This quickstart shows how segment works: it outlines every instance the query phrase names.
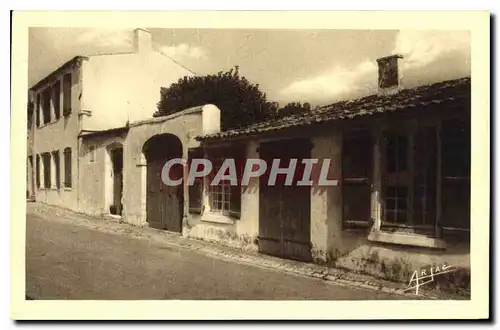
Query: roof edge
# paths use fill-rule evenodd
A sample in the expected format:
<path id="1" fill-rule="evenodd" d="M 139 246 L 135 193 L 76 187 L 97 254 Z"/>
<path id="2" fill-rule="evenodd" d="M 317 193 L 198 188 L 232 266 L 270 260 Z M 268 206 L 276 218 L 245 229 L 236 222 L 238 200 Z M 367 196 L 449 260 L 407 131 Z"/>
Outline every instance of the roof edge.
<path id="1" fill-rule="evenodd" d="M 40 80 L 31 87 L 30 86 L 29 91 L 32 91 L 37 89 L 51 80 L 62 71 L 72 66 L 73 65 L 78 65 L 80 64 L 82 60 L 88 60 L 88 56 L 77 55 L 66 62 L 54 70 L 46 76 Z"/>

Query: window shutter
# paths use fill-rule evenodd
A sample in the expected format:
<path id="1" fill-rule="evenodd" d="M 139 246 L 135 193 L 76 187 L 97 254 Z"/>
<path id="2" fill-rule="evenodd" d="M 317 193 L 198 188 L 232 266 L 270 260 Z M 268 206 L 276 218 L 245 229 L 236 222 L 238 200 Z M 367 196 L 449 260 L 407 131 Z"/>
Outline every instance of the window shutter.
<path id="1" fill-rule="evenodd" d="M 343 227 L 369 226 L 371 218 L 371 189 L 373 165 L 373 142 L 370 131 L 358 131 L 344 135 L 342 151 L 342 171 Z"/>
<path id="2" fill-rule="evenodd" d="M 193 185 L 188 185 L 189 201 L 189 213 L 202 214 L 203 212 L 203 178 L 196 178 Z M 191 164 L 192 160 L 196 158 L 203 158 L 204 153 L 202 148 L 192 148 L 194 149 L 189 149 L 188 154 L 188 162 L 187 166 L 189 171 Z"/>
<path id="3" fill-rule="evenodd" d="M 40 94 L 37 94 L 36 101 L 36 126 L 39 127 L 40 125 L 40 109 L 41 105 Z"/>
<path id="4" fill-rule="evenodd" d="M 68 188 L 72 187 L 72 183 L 71 158 L 71 148 L 65 148 L 64 151 L 64 161 L 65 173 L 65 177 L 64 186 Z"/>
<path id="5" fill-rule="evenodd" d="M 241 214 L 241 189 L 242 191 L 241 182 L 244 167 L 246 151 L 246 145 L 238 145 L 234 147 L 231 153 L 235 159 L 236 168 L 237 172 L 238 184 L 230 187 L 231 191 L 230 196 L 230 206 L 229 215 L 236 218 L 240 218 Z"/>
<path id="6" fill-rule="evenodd" d="M 40 188 L 41 183 L 40 182 L 40 156 L 38 153 L 36 156 L 36 184 L 37 188 Z"/>
<path id="7" fill-rule="evenodd" d="M 71 112 L 71 86 L 72 84 L 71 79 L 71 74 L 69 73 L 64 75 L 63 80 L 63 114 L 64 116 L 68 116 Z"/>

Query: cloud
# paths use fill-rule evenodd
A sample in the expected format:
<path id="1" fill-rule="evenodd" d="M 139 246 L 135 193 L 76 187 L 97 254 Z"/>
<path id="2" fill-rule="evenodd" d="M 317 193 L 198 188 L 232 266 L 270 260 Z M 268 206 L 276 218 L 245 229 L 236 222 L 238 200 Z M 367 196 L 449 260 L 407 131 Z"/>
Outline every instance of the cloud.
<path id="1" fill-rule="evenodd" d="M 437 31 L 429 30 L 427 31 L 400 31 L 397 36 L 395 46 L 393 53 L 397 53 L 403 55 L 405 59 L 404 66 L 411 67 L 425 66 L 435 61 L 448 53 L 461 52 L 469 48 L 469 40 L 468 33 L 459 33 L 452 31 Z"/>
<path id="2" fill-rule="evenodd" d="M 185 43 L 181 43 L 181 44 L 169 46 L 162 46 L 159 50 L 167 55 L 175 59 L 184 59 L 189 58 L 187 59 L 208 60 L 208 55 L 206 49 L 196 46 L 192 46 Z"/>
<path id="3" fill-rule="evenodd" d="M 404 56 L 401 69 L 403 74 L 403 86 L 409 88 L 416 86 L 470 75 L 470 37 L 468 32 L 456 31 L 427 31 L 400 31 L 396 36 L 392 54 L 398 53 Z M 283 99 L 323 103 L 352 98 L 365 96 L 376 92 L 377 71 L 376 58 L 371 59 L 365 59 L 353 67 L 337 65 L 318 75 L 293 82 L 281 90 L 279 94 Z"/>
<path id="4" fill-rule="evenodd" d="M 132 45 L 132 34 L 130 30 L 104 29 L 90 29 L 86 30 L 77 37 L 75 41 L 77 44 L 84 45 L 91 45 L 97 47 L 109 48 L 122 47 L 126 47 Z"/>
<path id="5" fill-rule="evenodd" d="M 369 79 L 375 81 L 377 69 L 376 65 L 373 61 L 365 60 L 353 68 L 341 67 L 337 66 L 329 70 L 322 74 L 302 80 L 297 81 L 284 88 L 280 93 L 284 98 L 288 98 L 296 100 L 307 101 L 315 101 L 319 102 L 326 99 L 361 93 L 370 85 Z"/>

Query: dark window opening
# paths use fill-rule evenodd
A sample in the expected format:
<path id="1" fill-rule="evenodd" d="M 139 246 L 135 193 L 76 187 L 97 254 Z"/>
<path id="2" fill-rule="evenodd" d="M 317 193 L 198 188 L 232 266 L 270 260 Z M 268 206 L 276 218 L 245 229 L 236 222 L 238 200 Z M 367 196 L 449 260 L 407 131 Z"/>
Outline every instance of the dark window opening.
<path id="1" fill-rule="evenodd" d="M 27 128 L 29 131 L 32 127 L 33 123 L 34 105 L 33 102 L 29 102 L 28 104 L 27 121 Z"/>
<path id="2" fill-rule="evenodd" d="M 56 119 L 59 119 L 61 115 L 60 110 L 60 94 L 61 90 L 60 86 L 60 82 L 59 80 L 53 85 L 52 89 L 53 99 L 52 99 L 55 116 Z"/>
<path id="3" fill-rule="evenodd" d="M 56 187 L 59 188 L 60 188 L 60 161 L 59 152 L 58 150 L 52 152 L 52 156 L 54 161 L 55 167 L 55 179 Z"/>
<path id="4" fill-rule="evenodd" d="M 68 188 L 72 188 L 72 169 L 71 152 L 71 148 L 65 148 L 64 151 L 64 172 L 65 170 L 64 177 L 64 186 Z"/>
<path id="5" fill-rule="evenodd" d="M 40 94 L 37 94 L 36 99 L 36 126 L 39 127 L 40 125 L 40 109 L 41 105 Z"/>
<path id="6" fill-rule="evenodd" d="M 47 188 L 45 189 L 51 188 L 51 154 L 49 153 L 43 153 L 42 156 L 43 167 L 44 173 L 44 188 Z"/>
<path id="7" fill-rule="evenodd" d="M 37 188 L 40 188 L 41 183 L 40 176 L 41 171 L 40 166 L 40 155 L 36 155 L 36 184 Z"/>
<path id="8" fill-rule="evenodd" d="M 50 123 L 51 119 L 51 104 L 50 106 L 51 100 L 51 90 L 52 89 L 48 88 L 42 93 L 42 102 L 43 122 L 45 124 Z"/>
<path id="9" fill-rule="evenodd" d="M 63 114 L 64 116 L 68 116 L 71 112 L 71 105 L 72 99 L 71 95 L 72 87 L 72 77 L 70 73 L 64 75 L 63 80 Z"/>

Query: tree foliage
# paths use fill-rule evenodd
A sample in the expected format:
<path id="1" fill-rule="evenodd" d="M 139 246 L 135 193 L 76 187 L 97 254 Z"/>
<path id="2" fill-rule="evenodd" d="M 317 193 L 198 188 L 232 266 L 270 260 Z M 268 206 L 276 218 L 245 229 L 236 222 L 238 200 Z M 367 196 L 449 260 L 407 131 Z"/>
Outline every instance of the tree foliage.
<path id="1" fill-rule="evenodd" d="M 290 102 L 283 107 L 278 110 L 276 114 L 277 118 L 282 118 L 295 114 L 307 112 L 311 110 L 311 105 L 307 102 L 303 104 L 300 102 Z"/>
<path id="2" fill-rule="evenodd" d="M 183 77 L 169 87 L 161 89 L 161 99 L 158 105 L 158 109 L 154 114 L 155 117 L 167 115 L 192 107 L 208 104 L 215 104 L 221 111 L 221 129 L 225 130 L 239 127 L 266 120 L 274 117 L 277 110 L 276 104 L 266 100 L 266 95 L 259 90 L 259 85 L 249 82 L 246 78 L 239 75 L 239 67 L 235 65 L 235 68 L 225 72 L 221 72 L 212 75 L 188 77 Z"/>

